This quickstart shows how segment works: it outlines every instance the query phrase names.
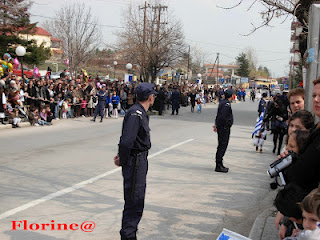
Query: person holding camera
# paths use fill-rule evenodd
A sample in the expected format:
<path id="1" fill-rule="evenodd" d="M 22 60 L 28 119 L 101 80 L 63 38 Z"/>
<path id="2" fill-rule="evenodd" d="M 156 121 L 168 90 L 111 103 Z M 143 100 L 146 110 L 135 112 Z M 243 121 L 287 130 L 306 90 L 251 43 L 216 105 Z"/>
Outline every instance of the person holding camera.
<path id="1" fill-rule="evenodd" d="M 320 163 L 319 159 L 320 151 L 320 122 L 312 128 L 309 136 L 300 150 L 298 157 L 295 159 L 293 159 L 293 163 L 286 169 L 285 178 L 287 183 L 294 183 L 310 192 L 313 189 L 317 187 L 320 181 Z M 313 81 L 314 86 L 313 93 L 313 98 L 312 102 L 313 112 L 319 119 L 320 117 L 320 79 L 318 79 Z M 286 150 L 280 157 L 285 157 L 288 153 Z M 281 215 L 279 213 L 276 219 L 280 219 Z M 283 234 L 279 239 L 282 239 Z M 278 221 L 276 221 L 276 227 L 277 225 Z M 290 131 L 290 125 L 289 128 Z M 279 233 L 280 236 L 280 230 Z"/>
<path id="2" fill-rule="evenodd" d="M 289 182 L 293 182 L 307 189 L 311 190 L 317 187 L 320 181 L 320 163 L 319 159 L 320 153 L 320 122 L 311 130 L 310 136 L 304 144 L 296 161 L 290 166 L 288 168 L 286 176 Z M 312 106 L 313 108 L 313 113 L 320 119 L 320 78 L 312 82 L 314 83 Z"/>

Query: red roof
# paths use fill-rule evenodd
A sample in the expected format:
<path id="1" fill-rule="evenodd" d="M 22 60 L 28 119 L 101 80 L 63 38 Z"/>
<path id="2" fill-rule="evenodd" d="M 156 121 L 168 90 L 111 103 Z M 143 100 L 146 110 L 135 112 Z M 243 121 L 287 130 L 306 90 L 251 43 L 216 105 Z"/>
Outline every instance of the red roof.
<path id="1" fill-rule="evenodd" d="M 47 36 L 52 36 L 51 34 L 44 29 L 40 27 L 36 27 L 33 31 L 32 29 L 32 35 L 36 35 Z"/>
<path id="2" fill-rule="evenodd" d="M 51 41 L 60 42 L 61 42 L 63 41 L 59 39 L 54 37 L 51 37 Z"/>

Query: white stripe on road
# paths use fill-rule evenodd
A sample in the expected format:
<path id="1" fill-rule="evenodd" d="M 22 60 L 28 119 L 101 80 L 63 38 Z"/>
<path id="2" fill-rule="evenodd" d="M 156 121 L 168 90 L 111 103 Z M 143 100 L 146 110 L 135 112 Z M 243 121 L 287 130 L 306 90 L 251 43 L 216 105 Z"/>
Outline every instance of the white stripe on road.
<path id="1" fill-rule="evenodd" d="M 107 176 L 108 176 L 121 170 L 121 168 L 117 168 L 97 176 L 84 181 L 67 188 L 48 195 L 39 199 L 30 202 L 19 207 L 13 209 L 1 214 L 0 216 L 0 220 L 1 220 L 8 217 L 32 207 L 50 200 L 63 195 L 74 191 L 75 190 L 82 188 L 86 185 L 87 185 Z M 167 148 L 155 153 L 150 155 L 148 158 L 150 159 L 156 156 L 175 148 L 192 141 L 195 139 L 189 139 L 189 140 L 182 142 Z"/>

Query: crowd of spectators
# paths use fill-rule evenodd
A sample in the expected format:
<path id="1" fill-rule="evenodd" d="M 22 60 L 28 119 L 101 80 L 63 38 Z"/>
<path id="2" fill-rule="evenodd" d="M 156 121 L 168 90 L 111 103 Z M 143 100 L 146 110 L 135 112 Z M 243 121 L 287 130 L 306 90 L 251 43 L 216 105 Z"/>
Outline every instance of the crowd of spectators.
<path id="1" fill-rule="evenodd" d="M 104 116 L 118 118 L 118 112 L 123 115 L 136 101 L 135 94 L 135 89 L 139 82 L 130 82 L 124 83 L 123 81 L 103 82 L 99 77 L 86 79 L 81 75 L 71 77 L 69 74 L 61 74 L 60 78 L 56 79 L 51 79 L 49 74 L 41 78 L 22 79 L 14 74 L 10 73 L 4 75 L 0 81 L 1 100 L 0 119 L 2 124 L 11 123 L 14 128 L 19 127 L 20 121 L 29 121 L 31 125 L 36 126 L 51 125 L 54 120 L 69 118 L 90 117 L 94 116 L 94 110 L 97 104 L 97 93 L 104 84 L 108 95 L 105 105 Z M 223 89 L 217 88 L 209 88 L 205 85 L 193 84 L 174 84 L 164 84 L 155 87 L 158 92 L 161 90 L 163 96 L 156 99 L 153 109 L 161 112 L 169 109 L 172 103 L 171 99 L 173 91 L 178 91 L 179 95 L 179 106 L 188 106 L 191 102 L 192 93 L 197 93 L 197 99 L 202 99 L 201 103 L 218 100 L 223 94 Z M 119 99 L 114 105 L 113 97 Z"/>
<path id="2" fill-rule="evenodd" d="M 320 185 L 320 163 L 319 159 L 320 149 L 320 123 L 314 124 L 314 115 L 320 118 L 320 79 L 313 81 L 314 85 L 312 104 L 312 113 L 304 109 L 304 90 L 300 88 L 290 90 L 289 94 L 271 96 L 271 98 L 268 103 L 264 101 L 265 94 L 260 102 L 259 107 L 264 106 L 266 114 L 265 125 L 268 119 L 272 119 L 270 129 L 272 134 L 274 134 L 274 147 L 273 152 L 278 151 L 280 160 L 290 155 L 292 159 L 292 163 L 281 170 L 283 177 L 281 184 L 277 182 L 271 184 L 271 188 L 275 189 L 279 185 L 281 188 L 276 197 L 274 204 L 278 211 L 275 223 L 276 227 L 279 231 L 279 239 L 283 239 L 291 237 L 287 239 L 320 239 L 320 231 L 319 227 L 320 219 Z M 287 135 L 284 149 L 280 151 L 282 140 L 285 135 Z M 278 147 L 277 140 L 280 140 Z"/>

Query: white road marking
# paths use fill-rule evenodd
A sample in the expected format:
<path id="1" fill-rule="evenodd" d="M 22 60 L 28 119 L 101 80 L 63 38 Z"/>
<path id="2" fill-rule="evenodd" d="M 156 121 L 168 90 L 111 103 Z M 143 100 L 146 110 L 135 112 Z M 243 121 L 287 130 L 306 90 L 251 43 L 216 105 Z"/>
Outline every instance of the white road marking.
<path id="1" fill-rule="evenodd" d="M 71 186 L 71 187 L 66 188 L 38 199 L 30 202 L 21 206 L 10 210 L 1 214 L 0 215 L 0 220 L 1 220 L 8 217 L 32 207 L 50 200 L 63 195 L 84 187 L 84 186 L 94 182 L 100 179 L 115 173 L 121 170 L 121 166 L 117 168 L 97 176 L 81 182 Z M 195 139 L 189 139 L 189 140 L 173 145 L 172 146 L 157 152 L 148 156 L 148 160 L 163 153 L 180 146 L 189 142 L 193 141 Z"/>

